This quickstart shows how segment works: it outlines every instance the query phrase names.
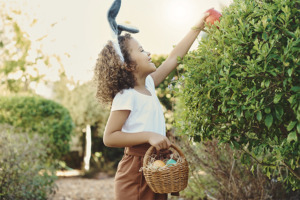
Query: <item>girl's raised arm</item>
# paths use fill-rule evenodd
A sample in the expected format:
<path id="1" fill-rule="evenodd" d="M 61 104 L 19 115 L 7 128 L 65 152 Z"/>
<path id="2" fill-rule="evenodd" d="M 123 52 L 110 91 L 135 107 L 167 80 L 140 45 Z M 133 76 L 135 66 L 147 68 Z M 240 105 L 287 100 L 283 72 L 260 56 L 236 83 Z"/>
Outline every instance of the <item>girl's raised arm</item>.
<path id="1" fill-rule="evenodd" d="M 175 69 L 178 65 L 177 61 L 177 57 L 183 58 L 186 54 L 199 34 L 202 29 L 203 31 L 205 20 L 209 15 L 209 13 L 204 13 L 203 17 L 201 18 L 199 22 L 195 24 L 195 25 L 186 35 L 176 46 L 171 52 L 167 59 L 160 65 L 156 71 L 151 74 L 152 77 L 154 81 L 156 87 Z"/>

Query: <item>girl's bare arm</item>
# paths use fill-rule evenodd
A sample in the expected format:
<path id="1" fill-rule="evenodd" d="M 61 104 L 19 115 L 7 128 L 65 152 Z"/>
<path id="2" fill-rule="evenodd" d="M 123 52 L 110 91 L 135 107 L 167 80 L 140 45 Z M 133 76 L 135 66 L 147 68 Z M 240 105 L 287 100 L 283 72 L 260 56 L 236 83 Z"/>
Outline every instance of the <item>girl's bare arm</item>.
<path id="1" fill-rule="evenodd" d="M 204 27 L 204 23 L 205 19 L 210 15 L 207 13 L 205 13 L 199 22 L 195 24 L 195 25 L 186 35 L 176 46 L 171 52 L 167 59 L 160 65 L 156 71 L 151 74 L 155 84 L 155 86 L 158 86 L 178 65 L 177 60 L 178 57 L 183 58 L 186 54 L 196 39 L 200 32 Z"/>
<path id="2" fill-rule="evenodd" d="M 103 140 L 105 145 L 109 147 L 129 147 L 141 144 L 148 143 L 155 147 L 158 151 L 162 149 L 167 149 L 169 148 L 171 144 L 167 137 L 161 135 L 156 133 L 150 132 L 127 133 L 121 131 L 122 127 L 123 126 L 131 111 L 129 110 L 120 110 L 116 111 L 112 111 L 109 117 L 105 130 Z"/>

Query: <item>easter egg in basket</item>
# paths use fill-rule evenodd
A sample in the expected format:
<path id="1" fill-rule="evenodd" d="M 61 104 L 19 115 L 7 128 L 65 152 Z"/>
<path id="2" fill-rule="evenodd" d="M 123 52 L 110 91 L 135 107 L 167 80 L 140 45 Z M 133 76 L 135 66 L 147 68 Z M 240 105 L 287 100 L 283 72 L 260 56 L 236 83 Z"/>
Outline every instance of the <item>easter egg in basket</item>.
<path id="1" fill-rule="evenodd" d="M 153 162 L 153 166 L 158 167 L 164 167 L 166 165 L 163 161 L 159 160 L 155 160 L 157 161 Z"/>
<path id="2" fill-rule="evenodd" d="M 169 159 L 166 163 L 167 166 L 174 166 L 177 162 L 175 160 L 171 159 Z"/>

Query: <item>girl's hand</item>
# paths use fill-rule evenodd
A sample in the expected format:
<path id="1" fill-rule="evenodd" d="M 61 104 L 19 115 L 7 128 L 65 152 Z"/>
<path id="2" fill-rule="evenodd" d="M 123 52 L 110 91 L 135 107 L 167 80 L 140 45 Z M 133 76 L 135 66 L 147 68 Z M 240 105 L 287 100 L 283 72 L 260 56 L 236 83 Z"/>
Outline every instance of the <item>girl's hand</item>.
<path id="1" fill-rule="evenodd" d="M 203 30 L 205 25 L 205 21 L 206 19 L 210 14 L 207 12 L 205 12 L 201 18 L 198 23 L 196 23 L 194 27 L 193 28 L 193 29 L 198 30 Z"/>
<path id="2" fill-rule="evenodd" d="M 151 134 L 148 140 L 148 143 L 156 148 L 157 152 L 163 149 L 168 149 L 171 145 L 171 143 L 167 137 L 156 133 L 151 133 Z"/>

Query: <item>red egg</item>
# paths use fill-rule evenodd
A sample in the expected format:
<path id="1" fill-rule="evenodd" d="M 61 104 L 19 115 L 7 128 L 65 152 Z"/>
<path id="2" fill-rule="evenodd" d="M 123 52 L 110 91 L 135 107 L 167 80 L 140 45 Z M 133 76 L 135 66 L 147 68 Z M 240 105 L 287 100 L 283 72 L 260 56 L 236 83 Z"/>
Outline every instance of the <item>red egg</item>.
<path id="1" fill-rule="evenodd" d="M 209 24 L 213 25 L 216 20 L 220 21 L 220 19 L 219 19 L 222 15 L 220 12 L 214 9 L 210 9 L 205 12 L 208 12 L 210 15 L 206 18 L 206 22 Z"/>

